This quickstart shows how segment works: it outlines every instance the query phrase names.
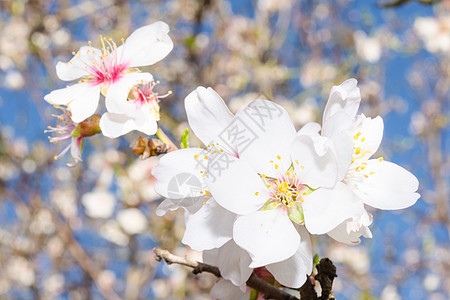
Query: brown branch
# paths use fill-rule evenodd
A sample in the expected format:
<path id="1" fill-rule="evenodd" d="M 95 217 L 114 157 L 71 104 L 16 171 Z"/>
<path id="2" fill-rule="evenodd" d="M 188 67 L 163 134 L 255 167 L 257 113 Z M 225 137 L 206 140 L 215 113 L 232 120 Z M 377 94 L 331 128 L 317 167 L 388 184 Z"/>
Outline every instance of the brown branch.
<path id="1" fill-rule="evenodd" d="M 206 272 L 213 274 L 218 277 L 221 277 L 220 271 L 217 267 L 191 260 L 171 254 L 169 251 L 158 248 L 154 248 L 155 257 L 157 261 L 165 260 L 169 264 L 173 263 L 183 265 L 188 267 L 193 268 L 193 273 L 196 274 Z M 264 294 L 266 299 L 289 300 L 297 300 L 299 299 L 285 292 L 266 282 L 260 278 L 253 272 L 245 284 L 250 287 Z"/>

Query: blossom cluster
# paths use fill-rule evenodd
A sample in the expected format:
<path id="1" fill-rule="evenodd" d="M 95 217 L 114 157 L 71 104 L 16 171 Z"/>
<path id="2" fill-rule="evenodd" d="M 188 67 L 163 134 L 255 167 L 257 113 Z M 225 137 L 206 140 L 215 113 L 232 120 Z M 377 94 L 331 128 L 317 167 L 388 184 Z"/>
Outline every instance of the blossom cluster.
<path id="1" fill-rule="evenodd" d="M 383 134 L 383 121 L 381 117 L 371 118 L 358 113 L 361 98 L 356 79 L 350 79 L 332 88 L 323 116 L 322 125 L 312 122 L 305 125 L 297 132 L 284 107 L 267 100 L 255 100 L 232 115 L 221 97 L 211 88 L 199 87 L 185 98 L 185 107 L 189 124 L 196 135 L 205 145 L 205 149 L 197 148 L 180 149 L 164 155 L 152 172 L 156 179 L 155 190 L 166 198 L 157 209 L 158 216 L 182 207 L 185 211 L 186 230 L 182 242 L 197 251 L 203 251 L 204 262 L 218 266 L 223 277 L 213 289 L 212 295 L 243 295 L 246 291 L 246 282 L 254 270 L 268 272 L 284 287 L 300 288 L 312 272 L 313 258 L 310 235 L 327 234 L 337 241 L 351 245 L 359 244 L 361 236 L 371 239 L 372 216 L 366 211 L 366 206 L 386 210 L 402 209 L 413 205 L 420 196 L 417 192 L 418 182 L 415 176 L 403 168 L 380 157 L 373 157 L 380 145 Z"/>
<path id="2" fill-rule="evenodd" d="M 139 28 L 118 46 L 112 39 L 101 36 L 102 49 L 93 47 L 91 42 L 80 48 L 69 62 L 58 62 L 56 66 L 57 76 L 64 81 L 78 81 L 74 84 L 51 92 L 44 97 L 47 102 L 62 110 L 64 114 L 57 116 L 62 122 L 64 126 L 49 127 L 49 132 L 54 132 L 60 135 L 49 139 L 53 142 L 72 138 L 72 143 L 56 158 L 61 156 L 71 148 L 72 156 L 76 163 L 81 160 L 82 138 L 90 136 L 101 132 L 105 137 L 116 138 L 133 130 L 137 130 L 151 136 L 156 133 L 159 116 L 159 110 L 158 101 L 171 93 L 164 95 L 158 95 L 154 90 L 156 83 L 149 72 L 143 72 L 137 67 L 151 66 L 166 57 L 173 48 L 173 43 L 168 35 L 169 27 L 166 23 L 159 21 L 152 24 Z M 95 114 L 98 108 L 101 94 L 105 97 L 106 111 L 101 116 Z"/>

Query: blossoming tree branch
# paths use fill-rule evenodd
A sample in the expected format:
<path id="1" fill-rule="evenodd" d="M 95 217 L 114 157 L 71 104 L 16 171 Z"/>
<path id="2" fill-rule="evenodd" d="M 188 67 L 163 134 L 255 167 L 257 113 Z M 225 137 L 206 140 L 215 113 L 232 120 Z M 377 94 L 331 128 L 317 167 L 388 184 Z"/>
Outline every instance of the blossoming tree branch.
<path id="1" fill-rule="evenodd" d="M 61 112 L 57 117 L 62 123 L 48 128 L 51 143 L 70 140 L 57 159 L 70 150 L 74 165 L 81 162 L 84 140 L 98 133 L 115 139 L 134 130 L 146 134 L 132 144 L 132 150 L 143 158 L 159 156 L 159 164 L 151 171 L 156 181 L 153 188 L 164 199 L 156 210 L 158 217 L 180 208 L 184 210 L 186 229 L 181 243 L 203 253 L 203 262 L 177 257 L 162 249 L 154 249 L 158 259 L 191 267 L 196 272 L 211 272 L 219 277 L 211 292 L 213 299 L 256 299 L 262 296 L 279 299 L 331 299 L 335 269 L 330 260 L 315 260 L 310 236 L 325 235 L 350 247 L 359 244 L 361 237 L 371 238 L 372 215 L 365 210 L 368 206 L 382 210 L 396 210 L 410 207 L 419 199 L 417 178 L 406 169 L 375 155 L 383 138 L 383 120 L 380 116 L 373 118 L 358 113 L 361 97 L 356 79 L 349 79 L 332 88 L 323 113 L 322 124 L 311 122 L 300 128 L 295 128 L 286 110 L 274 101 L 256 99 L 233 114 L 219 94 L 211 88 L 199 87 L 186 96 L 184 103 L 189 127 L 205 146 L 201 148 L 188 147 L 186 130 L 181 140 L 181 149 L 157 126 L 160 119 L 159 101 L 172 93 L 158 95 L 153 75 L 138 68 L 152 65 L 165 58 L 173 48 L 168 25 L 160 21 L 140 28 L 118 44 L 111 39 L 100 36 L 101 48 L 94 47 L 91 42 L 79 49 L 68 62 L 58 62 L 56 72 L 60 80 L 77 82 L 47 95 L 43 98 Z"/>

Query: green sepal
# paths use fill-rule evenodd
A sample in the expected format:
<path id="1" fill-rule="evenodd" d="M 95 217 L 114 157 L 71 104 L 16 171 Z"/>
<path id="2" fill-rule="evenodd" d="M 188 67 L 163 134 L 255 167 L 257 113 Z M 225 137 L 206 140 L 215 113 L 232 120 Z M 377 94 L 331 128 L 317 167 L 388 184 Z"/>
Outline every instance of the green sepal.
<path id="1" fill-rule="evenodd" d="M 189 129 L 187 128 L 186 128 L 181 137 L 181 141 L 180 146 L 181 149 L 188 148 L 189 146 L 188 137 L 189 133 Z"/>
<path id="2" fill-rule="evenodd" d="M 304 224 L 304 218 L 303 209 L 300 202 L 294 202 L 292 206 L 291 207 L 287 207 L 287 210 L 289 218 L 294 222 L 301 225 Z"/>

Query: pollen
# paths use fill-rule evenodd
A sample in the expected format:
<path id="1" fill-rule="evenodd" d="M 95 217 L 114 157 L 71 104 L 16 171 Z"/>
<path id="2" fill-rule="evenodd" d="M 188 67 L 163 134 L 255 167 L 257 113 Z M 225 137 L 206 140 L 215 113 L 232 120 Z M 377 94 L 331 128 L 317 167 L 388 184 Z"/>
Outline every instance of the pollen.
<path id="1" fill-rule="evenodd" d="M 193 156 L 196 158 L 198 158 L 200 156 L 197 154 Z"/>
<path id="2" fill-rule="evenodd" d="M 383 157 L 381 157 L 377 159 L 381 162 L 382 160 L 383 162 Z"/>
<path id="3" fill-rule="evenodd" d="M 361 152 L 361 147 L 357 147 L 355 150 L 355 154 L 359 155 Z"/>
<path id="4" fill-rule="evenodd" d="M 281 160 L 280 159 L 282 158 L 278 155 L 277 154 L 277 159 Z"/>
<path id="5" fill-rule="evenodd" d="M 356 141 L 358 139 L 361 134 L 361 132 L 359 132 L 353 137 Z"/>
<path id="6" fill-rule="evenodd" d="M 364 136 L 361 140 L 361 142 L 364 142 L 365 141 L 365 137 Z"/>
<path id="7" fill-rule="evenodd" d="M 278 169 L 279 166 L 277 164 L 274 165 L 276 170 L 277 169 Z"/>
<path id="8" fill-rule="evenodd" d="M 204 159 L 207 160 L 209 158 L 206 156 L 204 156 Z"/>
<path id="9" fill-rule="evenodd" d="M 259 192 L 255 192 L 255 195 L 258 196 L 259 194 Z"/>
<path id="10" fill-rule="evenodd" d="M 299 164 L 299 161 L 297 160 L 295 160 L 296 164 Z"/>
<path id="11" fill-rule="evenodd" d="M 304 166 L 303 165 L 299 166 L 302 168 L 300 169 L 304 169 Z"/>

